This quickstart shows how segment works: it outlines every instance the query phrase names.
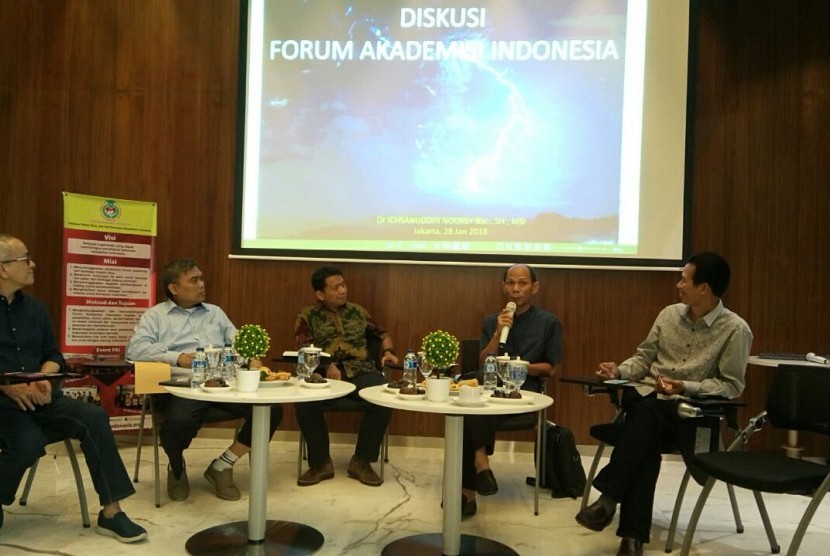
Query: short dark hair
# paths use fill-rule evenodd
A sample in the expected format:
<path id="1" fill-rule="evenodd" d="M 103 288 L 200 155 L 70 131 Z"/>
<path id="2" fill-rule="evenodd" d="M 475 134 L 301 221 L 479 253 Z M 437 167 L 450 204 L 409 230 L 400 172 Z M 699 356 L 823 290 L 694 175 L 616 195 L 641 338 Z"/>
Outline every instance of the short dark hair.
<path id="1" fill-rule="evenodd" d="M 721 256 L 714 252 L 702 252 L 697 254 L 691 255 L 685 263 L 694 265 L 695 269 L 692 279 L 695 286 L 706 282 L 714 294 L 718 298 L 722 297 L 728 287 L 730 282 L 731 272 L 728 262 Z"/>
<path id="2" fill-rule="evenodd" d="M 504 272 L 503 277 L 503 281 L 506 282 L 508 274 L 510 270 L 516 267 L 526 267 L 529 271 L 530 276 L 533 283 L 537 283 L 537 277 L 534 269 L 530 265 L 524 264 L 514 264 L 507 268 Z"/>
<path id="3" fill-rule="evenodd" d="M 187 258 L 178 258 L 168 263 L 162 270 L 160 277 L 162 287 L 167 298 L 173 300 L 173 295 L 168 286 L 175 281 L 182 275 L 193 268 L 198 266 L 197 262 L 193 259 Z"/>
<path id="4" fill-rule="evenodd" d="M 333 276 L 342 276 L 343 274 L 339 268 L 331 266 L 323 266 L 314 271 L 311 278 L 311 284 L 315 292 L 316 291 L 324 291 L 326 286 L 326 278 Z"/>

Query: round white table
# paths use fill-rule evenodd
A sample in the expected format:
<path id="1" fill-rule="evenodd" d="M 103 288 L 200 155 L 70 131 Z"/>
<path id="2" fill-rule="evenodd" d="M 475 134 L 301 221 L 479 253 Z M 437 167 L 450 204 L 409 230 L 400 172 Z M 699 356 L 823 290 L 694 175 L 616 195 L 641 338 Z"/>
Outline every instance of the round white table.
<path id="1" fill-rule="evenodd" d="M 330 380 L 325 388 L 312 388 L 301 386 L 293 377 L 289 383 L 262 383 L 257 391 L 252 393 L 241 393 L 233 389 L 226 392 L 209 392 L 188 387 L 164 387 L 168 392 L 179 397 L 200 401 L 249 404 L 253 405 L 252 437 L 250 459 L 251 474 L 248 519 L 215 526 L 196 533 L 188 539 L 185 549 L 193 555 L 220 554 L 227 555 L 246 554 L 268 555 L 273 554 L 287 554 L 296 555 L 313 553 L 323 545 L 324 537 L 319 531 L 307 525 L 284 521 L 266 521 L 267 503 L 269 455 L 269 431 L 271 404 L 300 403 L 332 399 L 347 395 L 356 389 L 350 382 Z"/>
<path id="2" fill-rule="evenodd" d="M 443 493 L 443 524 L 441 533 L 415 535 L 394 541 L 384 548 L 382 555 L 439 555 L 456 556 L 464 554 L 517 554 L 514 550 L 496 541 L 482 537 L 460 534 L 461 514 L 461 488 L 463 421 L 464 415 L 501 415 L 539 412 L 539 425 L 537 433 L 543 429 L 545 409 L 553 404 L 553 399 L 545 395 L 522 390 L 523 401 L 511 400 L 502 404 L 491 400 L 479 407 L 460 406 L 453 396 L 446 402 L 431 402 L 425 399 L 419 400 L 402 399 L 387 389 L 385 385 L 364 388 L 359 393 L 362 398 L 374 404 L 399 410 L 445 414 Z"/>
<path id="3" fill-rule="evenodd" d="M 806 366 L 823 367 L 827 368 L 830 373 L 830 367 L 805 360 L 793 359 L 778 359 L 756 356 L 750 356 L 747 361 L 748 365 L 767 367 L 777 367 L 780 365 L 791 365 Z M 803 448 L 798 445 L 798 431 L 790 430 L 787 437 L 787 444 L 782 446 L 787 456 L 800 459 Z"/>

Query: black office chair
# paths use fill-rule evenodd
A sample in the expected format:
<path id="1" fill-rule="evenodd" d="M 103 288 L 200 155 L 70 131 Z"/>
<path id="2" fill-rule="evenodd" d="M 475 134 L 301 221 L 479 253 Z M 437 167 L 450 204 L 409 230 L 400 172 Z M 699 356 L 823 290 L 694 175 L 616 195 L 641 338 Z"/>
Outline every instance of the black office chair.
<path id="1" fill-rule="evenodd" d="M 363 412 L 372 407 L 372 404 L 362 399 L 355 399 L 348 397 L 340 397 L 329 402 L 325 410 L 326 413 Z M 307 457 L 307 449 L 304 436 L 301 429 L 298 429 L 299 437 L 297 478 L 301 478 L 303 471 L 303 462 Z M 380 362 L 381 352 L 380 348 L 381 342 L 377 338 L 371 337 L 367 337 L 367 348 L 370 360 L 376 362 Z M 384 434 L 381 446 L 381 454 L 378 475 L 382 481 L 384 478 L 384 473 L 385 463 L 388 463 L 388 427 Z M 385 378 L 388 371 L 384 368 L 379 369 Z"/>
<path id="2" fill-rule="evenodd" d="M 542 484 L 546 484 L 544 475 L 546 447 L 546 436 L 545 432 L 547 427 L 546 410 L 512 415 L 500 422 L 496 427 L 496 432 L 505 432 L 531 430 L 536 429 L 535 449 L 534 451 L 536 462 L 535 476 L 527 482 L 534 487 L 534 515 L 539 515 L 539 496 Z M 461 374 L 465 377 L 479 375 L 479 339 L 462 339 L 460 343 Z M 541 382 L 540 393 L 545 393 L 547 386 L 547 377 L 542 377 Z M 483 382 L 479 376 L 479 382 Z"/>
<path id="3" fill-rule="evenodd" d="M 84 485 L 75 451 L 70 438 L 54 437 L 49 437 L 49 444 L 63 441 L 73 472 L 77 489 L 83 527 L 90 528 L 90 521 L 87 502 Z M 41 457 L 29 468 L 23 490 L 18 502 L 22 507 L 27 505 L 30 492 L 37 470 Z"/>
<path id="4" fill-rule="evenodd" d="M 708 476 L 690 519 L 681 554 L 689 554 L 698 522 L 709 493 L 717 481 L 752 490 L 759 501 L 761 492 L 804 495 L 812 497 L 794 534 L 787 555 L 797 554 L 804 535 L 819 505 L 830 488 L 830 465 L 792 458 L 785 455 L 761 452 L 727 451 L 728 452 L 695 453 L 684 454 L 688 465 L 698 469 Z M 826 397 L 830 389 L 830 372 L 827 368 L 792 365 L 780 365 L 775 371 L 767 399 L 766 411 L 753 419 L 743 433 L 741 439 L 745 445 L 752 431 L 760 429 L 767 421 L 776 429 L 803 431 L 830 436 L 830 405 Z M 780 549 L 772 534 L 766 509 L 760 502 L 759 511 L 768 535 L 773 553 L 778 553 Z"/>
<path id="5" fill-rule="evenodd" d="M 598 384 L 586 387 L 588 395 L 607 394 L 615 412 L 612 422 L 595 425 L 590 428 L 590 433 L 592 437 L 599 441 L 588 473 L 581 503 L 580 510 L 585 508 L 589 502 L 593 481 L 606 446 L 615 446 L 619 442 L 625 426 L 625 412 L 621 405 L 621 387 Z M 679 517 L 684 497 L 689 481 L 692 476 L 688 467 L 681 481 L 675 501 L 666 541 L 665 552 L 669 553 L 673 551 Z M 727 485 L 728 493 L 735 523 L 736 533 L 742 533 L 744 529 L 734 491 L 731 485 Z M 728 411 L 721 408 L 722 417 L 729 421 L 729 425 L 734 431 L 738 428 L 735 422 L 734 409 Z M 679 444 L 673 443 L 664 447 L 662 454 L 677 454 L 680 450 Z M 716 438 L 720 439 L 720 433 L 718 429 Z"/>

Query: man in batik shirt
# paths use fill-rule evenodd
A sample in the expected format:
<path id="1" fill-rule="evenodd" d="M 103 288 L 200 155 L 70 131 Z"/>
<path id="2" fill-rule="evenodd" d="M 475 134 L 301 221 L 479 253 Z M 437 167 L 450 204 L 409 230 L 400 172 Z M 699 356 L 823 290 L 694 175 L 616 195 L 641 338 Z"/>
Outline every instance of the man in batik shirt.
<path id="1" fill-rule="evenodd" d="M 360 401 L 359 392 L 363 388 L 383 384 L 387 381 L 377 367 L 398 362 L 389 333 L 362 307 L 347 301 L 347 287 L 342 272 L 335 267 L 321 267 L 314 272 L 311 281 L 317 303 L 301 310 L 294 328 L 298 348 L 312 344 L 330 355 L 330 363 L 317 371 L 328 379 L 350 381 L 357 389 L 348 396 Z M 318 402 L 296 404 L 296 410 L 299 426 L 306 441 L 309 468 L 296 482 L 301 486 L 310 486 L 335 476 L 329 448 L 329 435 L 324 413 L 333 400 Z M 369 486 L 379 486 L 383 482 L 370 465 L 378 459 L 383 437 L 391 417 L 391 409 L 371 405 L 364 414 L 360 425 L 355 451 L 347 470 L 349 476 Z M 380 361 L 371 360 L 368 347 L 369 338 L 380 340 Z"/>

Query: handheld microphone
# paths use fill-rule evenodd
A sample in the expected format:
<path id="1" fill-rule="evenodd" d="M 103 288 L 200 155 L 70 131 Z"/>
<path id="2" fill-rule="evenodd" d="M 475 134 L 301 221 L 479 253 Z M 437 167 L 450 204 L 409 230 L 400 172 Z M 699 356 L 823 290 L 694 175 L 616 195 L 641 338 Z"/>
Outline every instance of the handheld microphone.
<path id="1" fill-rule="evenodd" d="M 806 360 L 815 363 L 825 365 L 830 365 L 830 359 L 821 356 L 817 356 L 815 353 L 811 352 L 805 355 Z"/>
<path id="2" fill-rule="evenodd" d="M 500 346 L 506 343 L 509 334 L 510 328 L 509 326 L 505 326 L 501 331 L 499 342 Z M 515 303 L 511 301 L 507 303 L 505 309 L 510 312 L 511 316 L 514 314 L 517 307 Z"/>

